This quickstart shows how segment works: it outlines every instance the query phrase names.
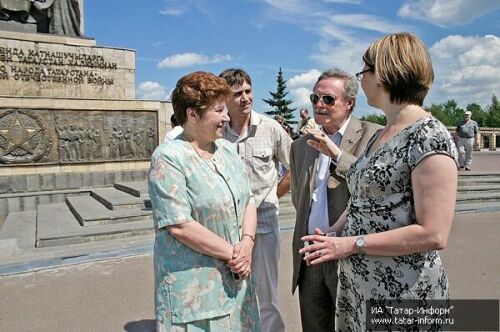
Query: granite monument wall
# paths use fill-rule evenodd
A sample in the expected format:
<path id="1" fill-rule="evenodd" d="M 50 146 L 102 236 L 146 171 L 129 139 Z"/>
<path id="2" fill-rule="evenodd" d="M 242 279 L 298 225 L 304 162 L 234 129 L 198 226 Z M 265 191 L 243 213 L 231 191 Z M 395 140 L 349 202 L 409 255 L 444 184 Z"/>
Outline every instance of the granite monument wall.
<path id="1" fill-rule="evenodd" d="M 170 102 L 135 100 L 135 51 L 131 50 L 96 46 L 94 40 L 87 38 L 25 33 L 9 31 L 0 31 L 0 225 L 8 213 L 35 209 L 38 204 L 64 201 L 66 197 L 79 194 L 89 188 L 105 186 L 113 186 L 115 182 L 145 180 L 149 164 L 149 158 L 154 149 L 164 137 L 172 110 Z"/>

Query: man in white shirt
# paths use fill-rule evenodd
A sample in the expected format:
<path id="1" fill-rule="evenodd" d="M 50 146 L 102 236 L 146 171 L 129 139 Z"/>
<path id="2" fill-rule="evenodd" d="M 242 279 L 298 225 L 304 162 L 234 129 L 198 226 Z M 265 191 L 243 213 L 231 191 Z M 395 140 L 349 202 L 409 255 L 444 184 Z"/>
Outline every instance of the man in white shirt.
<path id="1" fill-rule="evenodd" d="M 299 299 L 303 331 L 335 331 L 335 308 L 337 281 L 337 269 L 335 260 L 315 266 L 307 266 L 298 251 L 304 245 L 300 238 L 308 234 L 314 234 L 316 228 L 327 234 L 330 226 L 334 224 L 347 207 L 349 193 L 344 176 L 351 165 L 364 150 L 368 141 L 381 126 L 360 121 L 351 114 L 355 105 L 358 86 L 356 78 L 338 69 L 331 69 L 322 73 L 316 83 L 310 98 L 312 103 L 316 123 L 321 126 L 322 133 L 328 136 L 337 146 L 335 158 L 329 158 L 307 144 L 312 135 L 305 135 L 292 143 L 290 162 L 292 201 L 297 211 L 293 243 L 293 293 L 299 285 Z M 321 129 L 310 129 L 317 132 Z"/>
<path id="2" fill-rule="evenodd" d="M 172 115 L 170 119 L 172 130 L 166 133 L 164 141 L 167 142 L 173 140 L 183 132 L 183 127 L 179 125 L 174 115 Z"/>
<path id="3" fill-rule="evenodd" d="M 253 102 L 253 96 L 250 76 L 242 69 L 233 68 L 223 71 L 219 76 L 227 81 L 232 91 L 232 95 L 226 100 L 226 105 L 230 118 L 230 122 L 226 124 L 224 137 L 235 144 L 238 152 L 245 164 L 257 207 L 257 226 L 252 266 L 252 278 L 256 285 L 256 291 L 259 304 L 262 332 L 285 332 L 284 323 L 280 313 L 277 296 L 278 266 L 280 255 L 280 237 L 278 221 L 279 198 L 288 192 L 290 185 L 290 177 L 288 173 L 279 180 L 278 164 L 282 163 L 286 169 L 290 169 L 289 162 L 290 147 L 292 140 L 279 123 L 273 119 L 252 110 Z"/>

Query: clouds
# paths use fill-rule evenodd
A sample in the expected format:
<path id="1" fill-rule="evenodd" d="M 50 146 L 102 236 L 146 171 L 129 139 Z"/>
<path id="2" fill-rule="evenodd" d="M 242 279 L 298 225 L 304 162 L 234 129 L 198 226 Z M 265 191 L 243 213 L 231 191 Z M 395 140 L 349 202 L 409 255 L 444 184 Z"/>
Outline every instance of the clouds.
<path id="1" fill-rule="evenodd" d="M 352 0 L 324 0 L 320 2 L 307 0 L 282 1 L 276 0 L 264 0 L 273 11 L 270 17 L 303 27 L 305 31 L 317 36 L 317 41 L 311 50 L 310 59 L 320 65 L 322 69 L 330 67 L 337 67 L 352 73 L 358 70 L 362 66 L 361 57 L 368 46 L 374 39 L 373 35 L 409 30 L 408 26 L 394 22 L 376 15 L 362 13 L 363 9 L 359 5 L 362 1 Z M 347 9 L 341 12 L 336 8 L 340 4 L 345 5 Z"/>
<path id="2" fill-rule="evenodd" d="M 315 83 L 317 79 L 320 75 L 321 73 L 322 72 L 316 69 L 312 69 L 312 70 L 302 74 L 294 76 L 287 81 L 287 86 L 290 88 L 294 88 L 302 86 L 307 86 L 312 87 Z"/>
<path id="3" fill-rule="evenodd" d="M 497 0 L 456 0 L 452 1 L 446 0 L 409 0 L 399 8 L 398 15 L 405 18 L 410 18 L 428 21 L 436 25 L 446 27 L 446 26 L 463 25 L 470 23 L 479 17 L 490 11 L 500 8 L 500 2 Z"/>
<path id="4" fill-rule="evenodd" d="M 149 81 L 145 81 L 140 84 L 137 89 L 138 98 L 140 99 L 151 100 L 164 100 L 166 97 L 166 92 L 164 86 L 157 82 Z"/>
<path id="5" fill-rule="evenodd" d="M 313 69 L 305 73 L 297 75 L 287 80 L 287 88 L 289 88 L 290 94 L 294 102 L 293 101 L 292 107 L 296 108 L 307 107 L 311 107 L 309 96 L 312 92 L 313 87 L 321 73 L 318 69 Z"/>
<path id="6" fill-rule="evenodd" d="M 166 57 L 160 62 L 159 62 L 157 67 L 160 69 L 171 68 L 181 68 L 199 65 L 213 64 L 222 62 L 231 61 L 233 58 L 229 55 L 219 55 L 209 56 L 201 54 L 195 53 L 180 53 L 170 56 Z"/>
<path id="7" fill-rule="evenodd" d="M 210 15 L 209 9 L 207 11 L 206 0 L 164 0 L 166 3 L 165 7 L 160 11 L 161 14 L 171 16 L 181 16 L 187 12 L 193 9 L 197 10 L 205 14 Z"/>
<path id="8" fill-rule="evenodd" d="M 452 98 L 464 104 L 475 102 L 483 105 L 487 104 L 493 94 L 497 94 L 500 90 L 500 59 L 497 54 L 500 54 L 500 38 L 494 35 L 476 36 L 469 36 L 453 35 L 442 39 L 437 42 L 430 48 L 430 52 L 436 73 L 435 92 L 445 96 L 446 100 Z M 445 100 L 438 100 L 435 102 L 444 102 Z"/>

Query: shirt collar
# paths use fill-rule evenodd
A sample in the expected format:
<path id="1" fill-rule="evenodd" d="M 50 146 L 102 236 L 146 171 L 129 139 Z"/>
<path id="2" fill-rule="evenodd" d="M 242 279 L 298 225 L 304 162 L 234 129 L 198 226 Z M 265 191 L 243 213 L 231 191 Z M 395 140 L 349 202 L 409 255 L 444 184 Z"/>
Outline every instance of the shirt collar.
<path id="1" fill-rule="evenodd" d="M 338 131 L 338 133 L 342 136 L 344 136 L 344 134 L 349 123 L 351 118 L 351 116 L 350 114 L 347 120 L 346 120 Z"/>
<path id="2" fill-rule="evenodd" d="M 236 131 L 234 131 L 229 122 L 226 123 L 225 128 L 230 134 L 236 137 L 241 138 L 245 136 L 249 133 L 251 127 L 259 125 L 262 119 L 258 116 L 260 115 L 252 109 L 250 115 L 250 122 L 248 128 L 240 135 L 242 136 L 238 135 Z"/>
<path id="3" fill-rule="evenodd" d="M 331 138 L 338 134 L 339 135 L 342 137 L 344 136 L 346 129 L 350 121 L 351 117 L 351 115 L 349 115 L 349 116 L 344 122 L 338 131 L 331 135 L 328 136 Z"/>

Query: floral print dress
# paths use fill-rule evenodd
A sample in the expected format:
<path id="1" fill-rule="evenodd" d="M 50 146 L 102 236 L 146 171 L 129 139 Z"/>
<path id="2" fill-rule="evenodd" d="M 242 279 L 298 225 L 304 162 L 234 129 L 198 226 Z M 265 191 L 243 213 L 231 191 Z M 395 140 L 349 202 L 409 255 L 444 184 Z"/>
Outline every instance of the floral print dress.
<path id="1" fill-rule="evenodd" d="M 152 204 L 156 235 L 154 249 L 155 295 L 155 311 L 158 329 L 166 331 L 202 331 L 206 330 L 229 331 L 260 331 L 260 321 L 254 288 L 247 280 L 237 281 L 224 261 L 195 251 L 176 239 L 168 230 L 168 226 L 189 222 L 198 222 L 233 245 L 239 241 L 242 223 L 246 207 L 253 199 L 244 166 L 233 145 L 222 139 L 215 141 L 215 151 L 211 159 L 202 159 L 181 134 L 177 139 L 160 145 L 153 154 L 149 176 L 149 191 Z"/>
<path id="2" fill-rule="evenodd" d="M 348 216 L 341 236 L 355 236 L 387 231 L 416 223 L 415 211 L 411 180 L 411 172 L 425 157 L 436 154 L 447 155 L 457 161 L 457 150 L 447 129 L 441 122 L 431 116 L 419 120 L 404 129 L 379 148 L 369 155 L 365 155 L 379 135 L 380 131 L 371 138 L 363 155 L 355 162 L 346 175 L 351 196 L 348 206 Z M 339 284 L 337 297 L 336 326 L 339 331 L 363 331 L 367 329 L 366 320 L 366 302 L 370 300 L 403 299 L 448 299 L 448 280 L 439 255 L 435 249 L 401 256 L 379 256 L 356 254 L 338 261 Z"/>

